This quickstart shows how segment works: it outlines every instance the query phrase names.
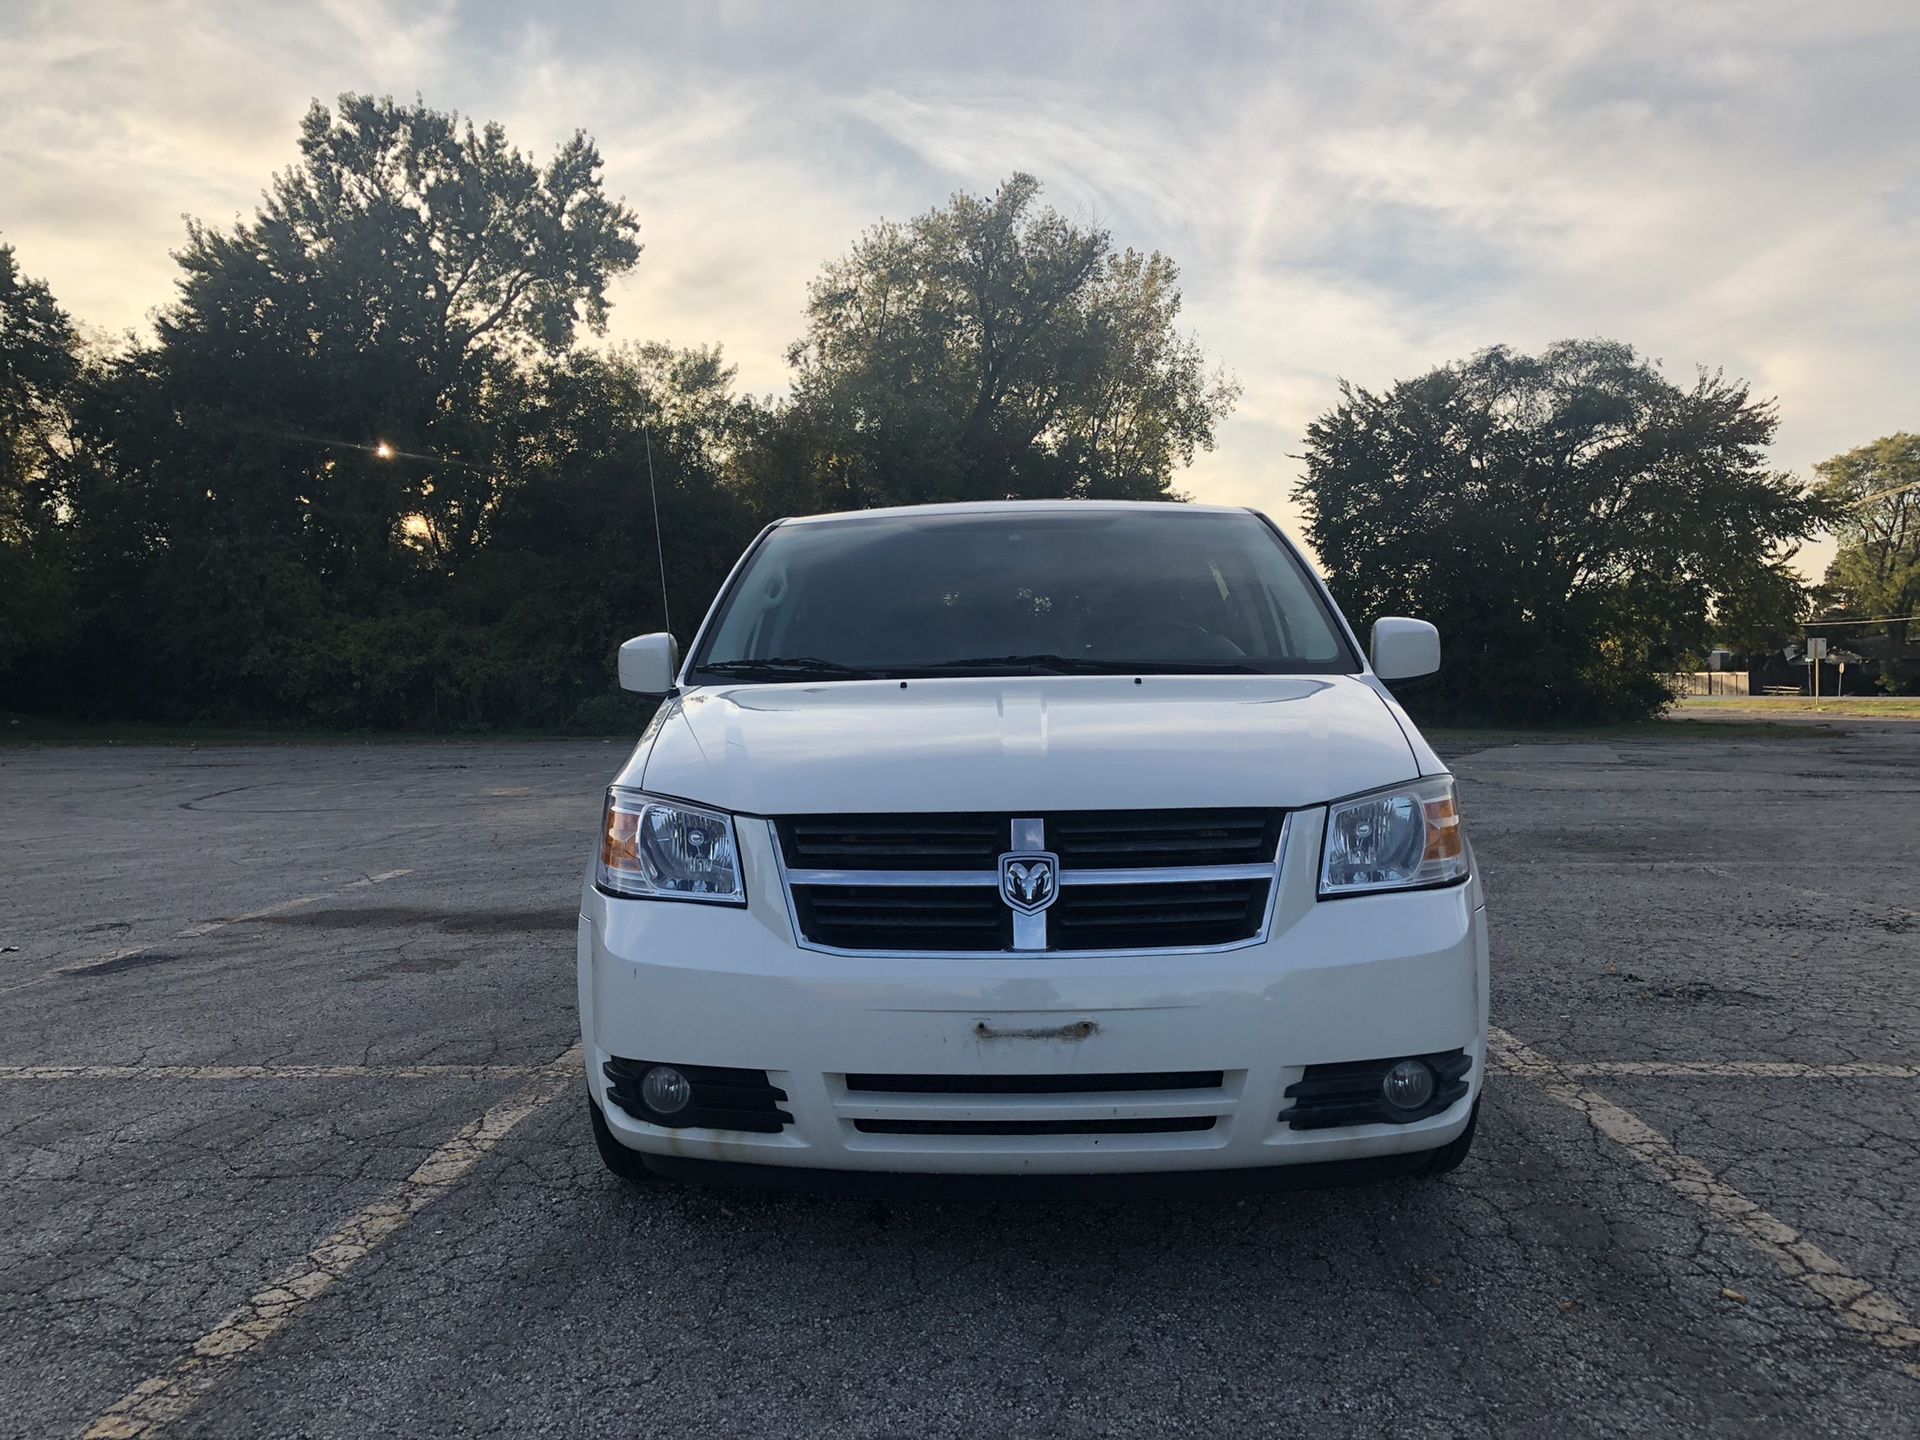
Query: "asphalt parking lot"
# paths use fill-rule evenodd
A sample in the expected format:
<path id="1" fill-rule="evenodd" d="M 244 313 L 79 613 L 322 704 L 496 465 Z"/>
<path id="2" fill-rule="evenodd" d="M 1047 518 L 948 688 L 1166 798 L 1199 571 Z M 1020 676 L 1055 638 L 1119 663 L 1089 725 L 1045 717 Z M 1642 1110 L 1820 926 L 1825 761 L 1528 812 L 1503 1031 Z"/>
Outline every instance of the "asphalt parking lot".
<path id="1" fill-rule="evenodd" d="M 1812 737 L 1452 748 L 1493 907 L 1498 1056 L 1474 1155 L 1448 1179 L 1250 1199 L 1131 1203 L 921 1203 L 620 1187 L 594 1157 L 574 1071 L 572 924 L 579 869 L 619 747 L 600 743 L 0 751 L 0 1434 L 241 1436 L 496 1435 L 1920 1435 L 1920 897 L 1920 732 L 1871 726 Z"/>

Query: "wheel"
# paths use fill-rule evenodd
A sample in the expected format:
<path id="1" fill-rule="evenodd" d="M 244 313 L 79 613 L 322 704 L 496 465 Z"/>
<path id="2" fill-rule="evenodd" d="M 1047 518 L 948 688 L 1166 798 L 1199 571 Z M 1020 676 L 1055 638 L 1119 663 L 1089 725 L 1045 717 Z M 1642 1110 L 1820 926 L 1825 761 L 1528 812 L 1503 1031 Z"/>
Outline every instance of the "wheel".
<path id="1" fill-rule="evenodd" d="M 608 1170 L 626 1182 L 637 1185 L 658 1185 L 661 1179 L 647 1168 L 641 1156 L 623 1145 L 612 1135 L 599 1105 L 589 1096 L 588 1101 L 592 1131 L 599 1154 Z"/>
<path id="2" fill-rule="evenodd" d="M 1476 1098 L 1466 1127 L 1454 1140 L 1432 1152 L 1428 1163 L 1419 1173 L 1424 1176 L 1437 1176 L 1449 1173 L 1457 1168 L 1466 1158 L 1471 1147 L 1477 1125 L 1479 1102 Z"/>

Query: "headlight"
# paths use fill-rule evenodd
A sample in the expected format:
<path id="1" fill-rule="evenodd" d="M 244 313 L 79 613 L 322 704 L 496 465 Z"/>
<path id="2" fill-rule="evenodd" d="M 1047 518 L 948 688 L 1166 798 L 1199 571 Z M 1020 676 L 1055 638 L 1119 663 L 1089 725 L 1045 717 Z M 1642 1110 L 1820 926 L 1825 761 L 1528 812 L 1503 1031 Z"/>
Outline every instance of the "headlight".
<path id="1" fill-rule="evenodd" d="M 1442 775 L 1330 805 L 1325 835 L 1319 890 L 1322 897 L 1444 884 L 1466 877 L 1468 861 L 1452 777 Z"/>
<path id="2" fill-rule="evenodd" d="M 615 786 L 607 792 L 596 881 L 602 889 L 618 895 L 744 904 L 745 898 L 732 819 L 726 814 L 653 798 L 637 791 Z"/>

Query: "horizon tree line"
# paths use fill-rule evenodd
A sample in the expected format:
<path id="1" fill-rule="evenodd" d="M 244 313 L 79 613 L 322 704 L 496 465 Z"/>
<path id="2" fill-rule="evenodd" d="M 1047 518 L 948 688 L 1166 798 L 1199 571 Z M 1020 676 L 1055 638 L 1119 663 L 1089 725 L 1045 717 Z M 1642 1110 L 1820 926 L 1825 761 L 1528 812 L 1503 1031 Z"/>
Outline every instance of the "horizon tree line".
<path id="1" fill-rule="evenodd" d="M 1175 475 L 1212 444 L 1240 389 L 1179 326 L 1178 267 L 1046 207 L 1031 175 L 865 231 L 812 282 L 785 398 L 743 395 L 720 346 L 604 345 L 611 282 L 643 261 L 639 217 L 605 189 L 599 149 L 580 131 L 538 163 L 501 130 L 421 105 L 349 94 L 304 116 L 295 164 L 274 177 L 255 215 L 226 229 L 189 222 L 176 293 L 148 335 L 90 347 L 48 290 L 0 244 L 0 711 L 99 718 L 394 728 L 626 728 L 643 712 L 613 687 L 612 648 L 624 635 L 664 626 L 648 463 L 656 477 L 668 605 L 688 625 L 751 534 L 778 515 L 924 501 L 1015 498 L 1181 499 Z M 1377 395 L 1352 387 L 1310 427 L 1299 499 L 1332 584 L 1357 625 L 1390 608 L 1435 618 L 1456 658 L 1415 708 L 1536 720 L 1650 713 L 1665 699 L 1652 676 L 1720 629 L 1796 624 L 1808 602 L 1784 560 L 1848 496 L 1914 460 L 1913 436 L 1871 461 L 1837 457 L 1818 490 L 1766 468 L 1776 410 L 1718 374 L 1681 389 L 1618 342 L 1569 341 L 1531 358 L 1498 347 Z M 1917 572 L 1912 526 L 1843 537 L 1833 603 L 1874 604 Z M 1540 657 L 1535 680 L 1490 692 L 1459 679 L 1494 654 Z"/>

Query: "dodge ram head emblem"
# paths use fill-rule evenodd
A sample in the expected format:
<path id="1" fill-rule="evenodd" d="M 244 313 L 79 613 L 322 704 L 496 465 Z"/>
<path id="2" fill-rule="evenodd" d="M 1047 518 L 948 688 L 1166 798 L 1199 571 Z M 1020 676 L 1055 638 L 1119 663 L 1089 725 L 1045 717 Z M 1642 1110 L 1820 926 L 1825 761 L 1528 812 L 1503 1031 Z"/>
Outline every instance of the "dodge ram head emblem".
<path id="1" fill-rule="evenodd" d="M 1007 905 L 1021 914 L 1035 914 L 1048 908 L 1057 896 L 1058 857 L 1050 852 L 1011 852 L 999 856 L 1000 891 Z"/>

